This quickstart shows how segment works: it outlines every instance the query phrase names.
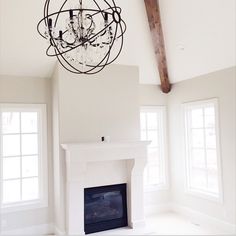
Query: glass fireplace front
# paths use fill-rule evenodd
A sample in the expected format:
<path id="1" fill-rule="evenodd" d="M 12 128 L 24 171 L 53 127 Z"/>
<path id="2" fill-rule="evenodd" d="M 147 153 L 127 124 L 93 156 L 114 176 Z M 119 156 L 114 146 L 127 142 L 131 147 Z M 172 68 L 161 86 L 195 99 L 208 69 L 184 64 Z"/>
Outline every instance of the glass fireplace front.
<path id="1" fill-rule="evenodd" d="M 120 185 L 105 186 L 85 189 L 84 192 L 85 205 L 84 207 L 85 233 L 88 234 L 107 230 L 117 228 L 124 227 L 128 225 L 127 216 L 127 196 L 126 192 L 127 184 L 118 184 Z"/>

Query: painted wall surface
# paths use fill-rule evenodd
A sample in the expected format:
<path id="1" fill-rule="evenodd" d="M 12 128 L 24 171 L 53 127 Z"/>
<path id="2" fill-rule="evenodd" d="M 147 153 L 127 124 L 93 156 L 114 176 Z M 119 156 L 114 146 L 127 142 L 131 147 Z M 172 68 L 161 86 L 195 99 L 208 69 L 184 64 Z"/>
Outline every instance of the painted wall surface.
<path id="1" fill-rule="evenodd" d="M 49 203 L 48 208 L 45 208 L 33 210 L 29 210 L 21 212 L 16 212 L 5 214 L 1 214 L 1 218 L 0 223 L 2 222 L 2 227 L 0 228 L 2 231 L 13 230 L 19 228 L 27 227 L 37 225 L 44 224 L 48 224 L 53 222 L 53 208 L 52 204 L 53 198 L 52 199 L 53 194 L 52 171 L 53 173 L 52 164 L 52 145 L 51 122 L 51 88 L 49 79 L 27 78 L 4 76 L 0 75 L 0 103 L 12 103 L 47 104 L 47 114 L 48 136 L 48 155 L 49 189 Z"/>
<path id="2" fill-rule="evenodd" d="M 60 137 L 56 145 L 60 146 L 60 144 L 65 143 L 92 142 L 99 142 L 102 136 L 110 136 L 111 141 L 132 141 L 139 140 L 139 79 L 139 72 L 137 67 L 131 66 L 122 66 L 112 65 L 101 72 L 93 76 L 80 76 L 69 73 L 62 68 L 58 67 L 54 77 L 53 85 L 55 88 L 53 98 L 58 99 L 59 103 L 53 102 L 55 116 L 53 118 L 59 120 L 59 134 L 54 134 Z M 127 178 L 126 161 L 118 161 L 115 166 L 113 162 L 108 162 L 102 165 L 98 164 L 89 166 L 87 172 L 88 177 L 86 182 L 89 187 L 93 186 L 119 183 L 126 182 Z M 56 211 L 56 226 L 59 231 L 64 231 L 65 211 L 65 200 L 63 194 L 63 189 L 65 189 L 65 183 L 63 180 L 65 176 L 65 159 L 64 154 L 54 145 L 55 155 L 54 154 L 55 165 L 54 169 L 57 173 L 55 176 L 55 196 L 57 202 Z M 91 178 L 96 173 L 99 178 Z M 61 177 L 56 179 L 56 175 Z"/>
<path id="3" fill-rule="evenodd" d="M 112 141 L 129 140 L 135 140 L 139 139 L 139 120 L 137 119 L 139 107 L 138 98 L 138 83 L 139 73 L 137 67 L 125 66 L 110 66 L 98 74 L 90 77 L 74 75 L 62 69 L 60 75 L 59 87 L 60 101 L 60 132 L 61 142 L 77 142 L 100 141 L 101 136 L 110 136 Z"/>
<path id="4" fill-rule="evenodd" d="M 175 84 L 168 98 L 169 116 L 169 127 L 170 153 L 172 190 L 173 201 L 178 205 L 184 206 L 222 220 L 235 224 L 236 220 L 236 136 L 236 68 L 229 68 L 231 69 L 224 70 Z M 218 203 L 187 194 L 185 192 L 185 171 L 184 162 L 185 158 L 184 143 L 184 125 L 182 109 L 181 105 L 186 102 L 208 99 L 210 98 L 218 98 L 219 102 L 220 138 L 221 158 L 222 164 L 224 199 L 223 204 Z"/>

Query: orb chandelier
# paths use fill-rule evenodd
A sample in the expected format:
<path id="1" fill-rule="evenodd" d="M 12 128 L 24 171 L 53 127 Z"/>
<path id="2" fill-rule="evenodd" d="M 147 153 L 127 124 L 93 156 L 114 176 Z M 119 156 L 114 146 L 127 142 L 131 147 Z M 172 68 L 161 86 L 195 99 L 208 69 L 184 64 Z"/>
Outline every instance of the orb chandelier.
<path id="1" fill-rule="evenodd" d="M 126 25 L 121 16 L 121 8 L 116 5 L 114 0 L 62 0 L 60 7 L 57 11 L 53 10 L 58 3 L 58 0 L 53 4 L 53 0 L 46 0 L 44 8 L 44 17 L 39 22 L 37 28 L 38 31 L 41 36 L 48 41 L 48 47 L 46 51 L 47 56 L 52 57 L 56 57 L 62 66 L 67 70 L 73 73 L 80 74 L 94 74 L 100 72 L 106 66 L 114 62 L 120 54 L 122 49 L 124 40 L 123 36 L 126 30 Z"/>

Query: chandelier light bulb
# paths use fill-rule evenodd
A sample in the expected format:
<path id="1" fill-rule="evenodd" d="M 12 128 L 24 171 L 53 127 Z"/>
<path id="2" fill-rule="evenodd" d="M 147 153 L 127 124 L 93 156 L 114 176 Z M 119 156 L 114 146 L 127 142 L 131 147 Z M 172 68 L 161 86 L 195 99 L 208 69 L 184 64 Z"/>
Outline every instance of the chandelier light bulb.
<path id="1" fill-rule="evenodd" d="M 49 42 L 49 46 L 46 51 L 46 54 L 51 57 L 56 57 L 62 66 L 67 70 L 73 73 L 80 74 L 94 74 L 99 72 L 107 66 L 115 61 L 121 53 L 124 41 L 123 37 L 126 30 L 126 25 L 121 16 L 121 8 L 116 5 L 114 0 L 86 0 L 87 7 L 84 7 L 83 0 L 79 0 L 79 6 L 78 4 L 78 0 L 65 0 L 58 10 L 51 12 L 51 5 L 54 0 L 46 0 L 44 8 L 44 16 L 38 24 L 37 28 L 40 35 Z M 72 7 L 73 5 L 77 7 Z"/>

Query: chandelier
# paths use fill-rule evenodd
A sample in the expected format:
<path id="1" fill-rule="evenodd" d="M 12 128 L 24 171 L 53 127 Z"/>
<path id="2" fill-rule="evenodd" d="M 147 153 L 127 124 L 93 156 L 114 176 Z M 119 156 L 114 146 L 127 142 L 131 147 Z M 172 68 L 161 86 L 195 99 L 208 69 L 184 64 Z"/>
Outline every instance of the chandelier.
<path id="1" fill-rule="evenodd" d="M 52 57 L 56 57 L 62 66 L 67 70 L 76 74 L 95 74 L 101 71 L 106 66 L 114 62 L 121 53 L 123 45 L 123 36 L 126 30 L 126 25 L 121 16 L 121 8 L 117 6 L 113 0 L 63 0 L 61 5 L 57 12 L 50 9 L 55 9 L 56 4 L 51 4 L 52 0 L 46 0 L 44 8 L 44 16 L 38 24 L 37 29 L 41 36 L 48 41 L 48 47 L 46 51 L 47 56 Z"/>

